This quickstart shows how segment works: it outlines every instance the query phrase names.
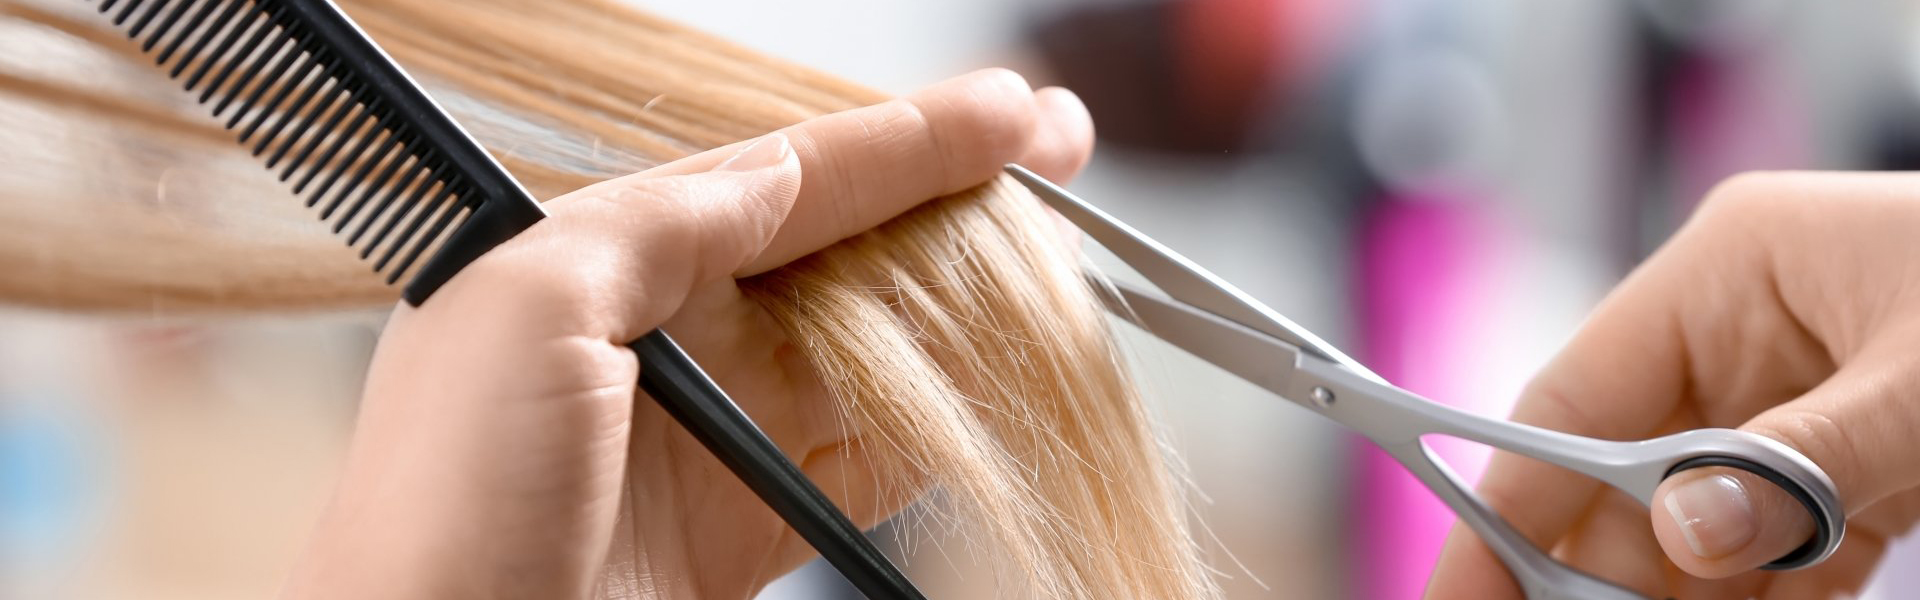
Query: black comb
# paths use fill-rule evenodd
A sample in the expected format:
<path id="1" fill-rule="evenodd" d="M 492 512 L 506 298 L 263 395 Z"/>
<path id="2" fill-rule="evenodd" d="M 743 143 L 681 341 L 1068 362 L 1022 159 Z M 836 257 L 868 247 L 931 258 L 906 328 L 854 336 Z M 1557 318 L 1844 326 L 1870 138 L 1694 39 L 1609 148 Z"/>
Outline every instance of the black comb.
<path id="1" fill-rule="evenodd" d="M 427 256 L 402 291 L 405 301 L 417 307 L 468 263 L 546 216 L 534 198 L 335 5 L 326 0 L 102 0 L 97 7 L 175 79 L 237 134 L 237 141 L 285 181 L 392 284 Z M 862 593 L 876 599 L 917 599 L 923 596 L 664 332 L 656 330 L 629 345 L 641 358 L 640 386 L 704 444 Z"/>

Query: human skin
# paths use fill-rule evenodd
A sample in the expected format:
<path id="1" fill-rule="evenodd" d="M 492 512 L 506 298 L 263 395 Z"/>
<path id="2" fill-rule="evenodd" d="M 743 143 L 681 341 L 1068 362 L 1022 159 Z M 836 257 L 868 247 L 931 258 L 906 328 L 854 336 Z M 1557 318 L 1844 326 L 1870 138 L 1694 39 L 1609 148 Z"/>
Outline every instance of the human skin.
<path id="1" fill-rule="evenodd" d="M 1092 149 L 1092 125 L 1075 96 L 1056 87 L 1035 92 L 1011 71 L 989 70 L 950 80 L 900 100 L 819 118 L 758 138 L 588 187 L 546 203 L 551 216 L 475 261 L 419 308 L 397 307 L 374 355 L 349 456 L 335 495 L 282 594 L 288 598 L 576 598 L 593 596 L 611 576 L 653 598 L 747 598 L 812 555 L 810 548 L 656 405 L 635 393 L 639 362 L 624 344 L 660 326 L 668 330 L 827 494 L 866 527 L 898 510 L 872 500 L 885 474 L 872 472 L 852 432 L 845 431 L 816 377 L 761 308 L 744 297 L 734 280 L 769 270 L 884 222 L 918 203 L 986 181 L 1014 161 L 1062 181 L 1080 170 Z"/>
<path id="2" fill-rule="evenodd" d="M 1754 571 L 1806 542 L 1813 529 L 1811 518 L 1785 492 L 1752 475 L 1725 469 L 1694 469 L 1662 482 L 1649 507 L 1578 474 L 1504 453 L 1496 454 L 1478 489 L 1485 500 L 1530 539 L 1576 567 L 1654 597 L 1794 599 L 1848 597 L 1857 594 L 1891 540 L 1909 530 L 1920 515 L 1920 407 L 1912 397 L 1920 387 L 1920 206 L 1914 193 L 1920 177 L 1912 174 L 1765 173 L 1739 176 L 1715 188 L 1688 224 L 1605 299 L 1562 352 L 1529 384 L 1512 415 L 1515 421 L 1606 439 L 1640 439 L 1697 427 L 1733 427 L 1776 439 L 1808 456 L 1832 477 L 1848 515 L 1847 536 L 1835 555 L 1820 565 L 1788 572 Z M 1521 598 L 1508 572 L 1471 531 L 1455 526 L 1427 590 L 1430 600 Z"/>

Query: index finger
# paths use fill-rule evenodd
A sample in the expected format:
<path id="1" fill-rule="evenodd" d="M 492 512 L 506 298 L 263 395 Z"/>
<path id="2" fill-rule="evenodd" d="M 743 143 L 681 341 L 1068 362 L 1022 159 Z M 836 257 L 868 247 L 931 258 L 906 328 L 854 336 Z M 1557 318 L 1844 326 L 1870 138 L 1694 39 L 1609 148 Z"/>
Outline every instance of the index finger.
<path id="1" fill-rule="evenodd" d="M 925 201 L 972 187 L 997 175 L 1004 164 L 1018 160 L 1054 167 L 1049 176 L 1070 175 L 1091 151 L 1091 126 L 1083 108 L 1076 103 L 1041 102 L 1022 77 L 1005 69 L 989 69 L 951 79 L 896 100 L 812 119 L 781 130 L 791 141 L 802 168 L 802 186 L 794 207 L 768 247 L 736 275 L 743 276 L 765 271 L 878 225 Z M 703 172 L 737 151 L 736 144 L 718 148 L 650 170 L 648 176 Z"/>

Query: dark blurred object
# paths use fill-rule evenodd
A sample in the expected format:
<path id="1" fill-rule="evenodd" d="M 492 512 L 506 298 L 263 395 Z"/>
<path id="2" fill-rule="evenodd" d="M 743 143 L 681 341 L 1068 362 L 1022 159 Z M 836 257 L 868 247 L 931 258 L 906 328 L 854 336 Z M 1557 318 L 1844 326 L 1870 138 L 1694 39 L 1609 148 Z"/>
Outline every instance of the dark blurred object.
<path id="1" fill-rule="evenodd" d="M 1157 150 L 1197 154 L 1242 151 L 1259 145 L 1266 136 L 1261 124 L 1271 120 L 1293 77 L 1291 46 L 1282 42 L 1288 0 L 1165 0 L 1138 3 L 1085 5 L 1063 11 L 1039 24 L 1031 34 L 1051 68 L 1085 100 L 1106 142 Z"/>
<path id="2" fill-rule="evenodd" d="M 1678 44 L 1701 46 L 1734 43 L 1745 40 L 1776 35 L 1789 3 L 1784 0 L 1638 0 L 1635 4 L 1648 24 L 1667 40 Z"/>
<path id="3" fill-rule="evenodd" d="M 1633 187 L 1622 191 L 1615 253 L 1621 273 L 1645 259 L 1678 228 L 1713 184 L 1740 171 L 1798 166 L 1812 160 L 1806 91 L 1782 84 L 1771 68 L 1785 56 L 1778 48 L 1793 16 L 1779 0 L 1690 0 L 1667 2 L 1648 0 L 1635 4 L 1628 43 L 1623 46 L 1635 77 L 1631 80 L 1633 105 L 1626 107 L 1632 126 L 1623 180 Z"/>
<path id="4" fill-rule="evenodd" d="M 1915 119 L 1912 115 L 1920 115 L 1920 98 L 1911 94 L 1895 95 L 1883 101 L 1884 108 L 1877 109 L 1872 120 L 1875 125 L 1867 130 L 1865 143 L 1871 147 L 1868 168 L 1876 170 L 1907 171 L 1920 170 L 1920 119 Z"/>

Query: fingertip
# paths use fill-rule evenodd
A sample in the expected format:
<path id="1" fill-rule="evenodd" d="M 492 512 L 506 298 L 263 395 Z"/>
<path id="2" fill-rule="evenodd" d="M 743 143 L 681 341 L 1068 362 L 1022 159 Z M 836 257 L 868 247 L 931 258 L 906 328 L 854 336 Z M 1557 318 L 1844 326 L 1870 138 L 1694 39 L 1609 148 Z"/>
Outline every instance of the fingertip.
<path id="1" fill-rule="evenodd" d="M 1072 91 L 1059 87 L 1047 87 L 1033 93 L 1038 121 L 1033 141 L 1018 162 L 1049 179 L 1064 183 L 1077 175 L 1089 161 L 1095 142 L 1094 124 L 1083 102 Z"/>
<path id="2" fill-rule="evenodd" d="M 1650 506 L 1653 531 L 1664 553 L 1674 565 L 1697 578 L 1720 579 L 1751 571 L 1787 555 L 1812 538 L 1814 523 L 1803 507 L 1782 489 L 1751 473 L 1720 466 L 1683 471 L 1665 480 L 1655 492 Z"/>

